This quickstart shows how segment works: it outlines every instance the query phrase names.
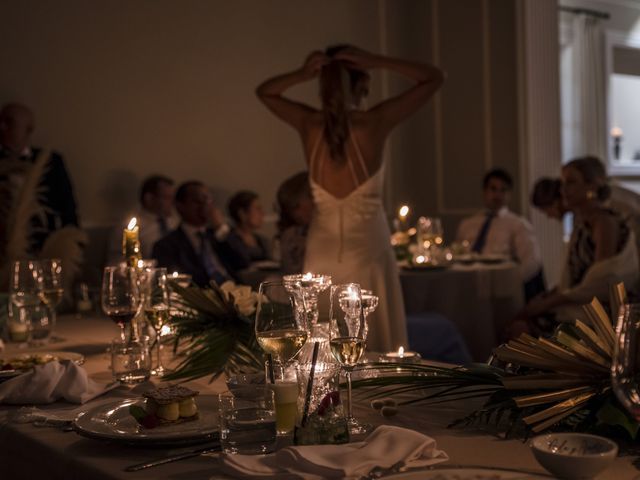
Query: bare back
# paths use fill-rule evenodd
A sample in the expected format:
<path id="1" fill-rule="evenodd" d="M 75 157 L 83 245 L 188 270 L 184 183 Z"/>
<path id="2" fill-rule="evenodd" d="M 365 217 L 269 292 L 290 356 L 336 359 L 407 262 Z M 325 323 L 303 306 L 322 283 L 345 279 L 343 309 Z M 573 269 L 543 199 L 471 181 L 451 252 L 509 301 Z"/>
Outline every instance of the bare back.
<path id="1" fill-rule="evenodd" d="M 350 112 L 349 117 L 350 132 L 345 145 L 345 159 L 336 162 L 330 155 L 328 146 L 324 136 L 324 120 L 321 111 L 311 115 L 306 128 L 300 132 L 311 177 L 313 181 L 333 196 L 340 199 L 348 196 L 363 183 L 380 169 L 382 161 L 382 152 L 386 135 L 376 134 L 373 124 L 372 117 L 365 112 Z"/>

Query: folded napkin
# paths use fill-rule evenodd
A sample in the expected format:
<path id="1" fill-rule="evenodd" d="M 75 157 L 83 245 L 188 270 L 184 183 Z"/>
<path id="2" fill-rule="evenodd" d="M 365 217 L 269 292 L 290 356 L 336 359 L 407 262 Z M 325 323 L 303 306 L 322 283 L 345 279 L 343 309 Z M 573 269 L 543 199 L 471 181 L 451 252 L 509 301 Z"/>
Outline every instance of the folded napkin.
<path id="1" fill-rule="evenodd" d="M 281 480 L 297 479 L 348 478 L 357 478 L 367 474 L 376 468 L 387 468 L 402 462 L 405 468 L 424 467 L 449 460 L 447 454 L 437 449 L 435 440 L 416 431 L 394 426 L 379 426 L 362 442 L 339 445 L 321 445 L 288 447 L 268 455 L 243 455 L 221 454 L 220 459 L 225 472 L 237 478 L 277 478 Z"/>
<path id="2" fill-rule="evenodd" d="M 91 380 L 84 369 L 68 359 L 61 361 L 54 361 L 39 365 L 29 372 L 6 381 L 0 385 L 0 403 L 13 404 L 47 404 L 62 399 L 72 403 L 82 404 L 114 388 L 116 384 L 103 385 Z"/>

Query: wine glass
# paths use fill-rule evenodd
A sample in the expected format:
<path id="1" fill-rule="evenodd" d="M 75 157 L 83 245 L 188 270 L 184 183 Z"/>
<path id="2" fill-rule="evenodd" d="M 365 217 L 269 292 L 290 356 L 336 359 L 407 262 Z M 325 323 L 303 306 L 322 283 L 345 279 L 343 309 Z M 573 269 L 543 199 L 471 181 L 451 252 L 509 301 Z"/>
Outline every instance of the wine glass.
<path id="1" fill-rule="evenodd" d="M 362 297 L 360 286 L 354 283 L 335 285 L 331 287 L 330 347 L 332 354 L 344 370 L 347 381 L 347 421 L 350 433 L 355 434 L 365 433 L 371 428 L 367 425 L 361 425 L 352 415 L 352 395 L 351 374 L 364 352 L 366 340 L 366 323 L 364 315 Z"/>
<path id="2" fill-rule="evenodd" d="M 40 297 L 42 301 L 46 306 L 49 311 L 50 335 L 53 335 L 56 324 L 56 309 L 62 300 L 64 293 L 62 273 L 62 263 L 60 259 L 46 259 L 40 261 L 42 269 L 43 286 Z"/>
<path id="3" fill-rule="evenodd" d="M 122 265 L 116 266 L 105 267 L 103 276 L 102 289 L 102 308 L 105 314 L 109 316 L 114 322 L 120 326 L 121 332 L 121 339 L 126 342 L 125 328 L 137 314 L 140 303 L 140 298 L 136 268 Z"/>
<path id="4" fill-rule="evenodd" d="M 367 317 L 371 314 L 377 309 L 379 301 L 379 297 L 373 294 L 372 290 L 366 290 L 361 290 L 362 302 L 363 314 L 365 318 L 365 338 L 367 338 L 369 326 L 367 319 Z"/>
<path id="5" fill-rule="evenodd" d="M 145 268 L 144 281 L 142 287 L 144 290 L 144 311 L 146 319 L 156 333 L 156 348 L 158 361 L 157 366 L 151 372 L 152 375 L 161 376 L 165 374 L 166 370 L 162 363 L 161 355 L 162 351 L 161 333 L 162 327 L 168 323 L 169 317 L 169 292 L 167 286 L 167 272 L 165 268 Z"/>
<path id="6" fill-rule="evenodd" d="M 39 261 L 31 260 L 20 260 L 13 262 L 12 266 L 10 287 L 11 291 L 10 294 L 11 301 L 16 307 L 21 308 L 37 306 L 40 302 L 43 289 L 43 280 L 42 267 Z"/>
<path id="7" fill-rule="evenodd" d="M 420 253 L 428 252 L 431 248 L 442 245 L 443 241 L 443 231 L 441 221 L 439 218 L 433 217 L 423 217 L 425 216 L 419 218 L 417 228 L 418 249 Z"/>
<path id="8" fill-rule="evenodd" d="M 296 306 L 294 296 L 280 280 L 275 282 L 264 282 L 260 284 L 256 311 L 255 326 L 256 337 L 259 344 L 266 353 L 272 356 L 273 360 L 282 366 L 293 358 L 300 350 L 307 340 L 308 334 L 308 329 L 305 323 L 305 316 L 296 316 Z"/>
<path id="9" fill-rule="evenodd" d="M 637 360 L 639 344 L 637 339 L 640 332 L 640 304 L 625 304 L 620 307 L 616 331 L 616 339 L 611 369 L 611 381 L 614 392 L 620 402 L 635 420 L 640 420 L 640 365 Z"/>

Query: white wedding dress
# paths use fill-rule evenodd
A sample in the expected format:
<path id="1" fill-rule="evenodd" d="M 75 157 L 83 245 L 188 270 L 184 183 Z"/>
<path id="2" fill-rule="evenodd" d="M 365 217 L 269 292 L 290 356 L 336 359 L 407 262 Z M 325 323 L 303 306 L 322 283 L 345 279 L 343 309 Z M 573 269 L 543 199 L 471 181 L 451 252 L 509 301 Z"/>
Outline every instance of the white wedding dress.
<path id="1" fill-rule="evenodd" d="M 403 299 L 395 257 L 390 245 L 390 233 L 382 202 L 384 178 L 384 164 L 377 172 L 369 176 L 344 198 L 337 198 L 321 187 L 313 177 L 314 171 L 318 171 L 323 165 L 317 165 L 321 148 L 327 148 L 322 133 L 312 151 L 309 163 L 311 188 L 316 210 L 308 232 L 304 271 L 331 275 L 333 284 L 354 282 L 360 284 L 361 288 L 370 290 L 379 297 L 379 304 L 376 311 L 368 317 L 368 327 L 367 349 L 371 351 L 385 352 L 395 350 L 401 345 L 407 348 L 408 344 Z M 353 145 L 360 168 L 368 173 L 355 138 L 351 134 L 350 139 Z M 347 162 L 351 162 L 350 168 L 356 184 L 354 160 L 347 155 Z"/>

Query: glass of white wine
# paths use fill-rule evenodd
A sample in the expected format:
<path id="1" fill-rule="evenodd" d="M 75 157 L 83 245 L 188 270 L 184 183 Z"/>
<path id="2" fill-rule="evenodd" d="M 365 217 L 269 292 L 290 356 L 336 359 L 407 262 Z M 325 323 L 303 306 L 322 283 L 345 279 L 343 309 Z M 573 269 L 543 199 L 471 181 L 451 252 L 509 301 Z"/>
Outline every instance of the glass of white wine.
<path id="1" fill-rule="evenodd" d="M 145 268 L 144 281 L 142 288 L 144 292 L 144 312 L 146 320 L 151 326 L 155 332 L 156 336 L 155 342 L 157 355 L 157 366 L 151 371 L 151 375 L 160 376 L 164 375 L 167 371 L 162 362 L 162 344 L 161 340 L 162 328 L 169 323 L 170 312 L 169 291 L 167 287 L 167 272 L 165 268 Z"/>
<path id="2" fill-rule="evenodd" d="M 307 340 L 309 333 L 305 320 L 305 316 L 296 315 L 296 306 L 293 292 L 289 291 L 281 281 L 274 282 L 264 282 L 260 284 L 255 322 L 255 330 L 258 343 L 265 352 L 272 356 L 274 362 L 282 366 L 295 357 Z"/>
<path id="3" fill-rule="evenodd" d="M 42 270 L 42 288 L 40 297 L 42 301 L 46 306 L 49 312 L 50 332 L 50 338 L 53 338 L 56 321 L 56 309 L 63 299 L 64 293 L 62 271 L 62 261 L 59 259 L 45 259 L 40 261 Z"/>
<path id="4" fill-rule="evenodd" d="M 359 434 L 366 433 L 371 426 L 360 424 L 352 415 L 352 396 L 351 373 L 360 360 L 365 350 L 367 329 L 363 306 L 362 293 L 359 285 L 354 283 L 335 285 L 331 287 L 330 347 L 333 355 L 344 371 L 347 382 L 347 423 L 351 434 Z"/>

